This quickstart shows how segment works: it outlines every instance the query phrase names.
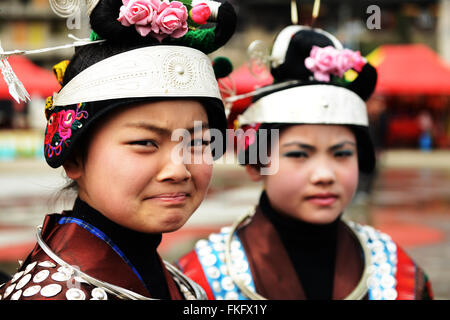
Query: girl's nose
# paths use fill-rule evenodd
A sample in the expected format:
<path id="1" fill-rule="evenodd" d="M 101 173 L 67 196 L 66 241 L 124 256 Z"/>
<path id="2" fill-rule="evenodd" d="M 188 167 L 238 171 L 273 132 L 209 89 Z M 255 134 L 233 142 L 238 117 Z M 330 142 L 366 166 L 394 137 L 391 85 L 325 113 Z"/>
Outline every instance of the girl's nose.
<path id="1" fill-rule="evenodd" d="M 157 175 L 157 180 L 161 182 L 167 181 L 177 183 L 189 180 L 191 177 L 191 173 L 187 168 L 183 161 L 177 161 L 169 157 L 164 163 L 161 167 L 161 169 Z"/>
<path id="2" fill-rule="evenodd" d="M 318 161 L 315 165 L 312 171 L 312 173 L 310 179 L 313 184 L 330 185 L 334 183 L 336 179 L 336 177 L 333 169 L 331 165 L 327 164 L 327 162 L 325 161 Z"/>

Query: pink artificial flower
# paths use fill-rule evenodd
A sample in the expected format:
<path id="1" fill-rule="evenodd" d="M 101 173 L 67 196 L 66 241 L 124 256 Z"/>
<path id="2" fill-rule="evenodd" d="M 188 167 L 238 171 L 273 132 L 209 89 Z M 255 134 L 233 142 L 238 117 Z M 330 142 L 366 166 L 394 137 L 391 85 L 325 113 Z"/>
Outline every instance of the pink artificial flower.
<path id="1" fill-rule="evenodd" d="M 160 0 L 122 0 L 123 6 L 121 6 L 118 21 L 124 26 L 135 25 L 136 29 L 140 35 L 144 37 L 148 35 L 151 31 L 151 25 L 154 19 L 160 4 Z"/>
<path id="2" fill-rule="evenodd" d="M 353 67 L 354 61 L 354 53 L 353 51 L 348 49 L 344 49 L 338 54 L 336 56 L 335 66 L 336 68 L 335 72 L 337 76 L 342 77 L 344 76 L 345 72 Z"/>
<path id="3" fill-rule="evenodd" d="M 200 25 L 206 24 L 206 23 L 209 18 L 211 14 L 211 10 L 207 4 L 205 3 L 199 3 L 192 8 L 190 12 L 190 16 L 194 22 Z"/>
<path id="4" fill-rule="evenodd" d="M 72 124 L 75 120 L 75 112 L 76 111 L 72 110 L 63 111 L 65 110 L 58 112 L 60 113 L 58 131 L 59 135 L 61 139 L 66 140 L 70 138 L 72 134 L 72 132 L 71 128 Z"/>
<path id="5" fill-rule="evenodd" d="M 337 54 L 337 50 L 333 47 L 329 46 L 322 48 L 317 46 L 313 46 L 309 57 L 305 59 L 305 65 L 308 69 L 314 73 L 314 78 L 319 81 L 330 82 L 330 73 L 334 73 L 332 72 L 335 71 L 335 59 Z"/>
<path id="6" fill-rule="evenodd" d="M 357 71 L 357 72 L 361 72 L 361 71 L 363 67 L 367 62 L 367 60 L 363 57 L 361 55 L 359 51 L 355 51 L 357 52 L 353 52 L 353 67 L 351 67 Z"/>
<path id="7" fill-rule="evenodd" d="M 313 46 L 309 57 L 305 59 L 305 67 L 314 73 L 314 78 L 319 81 L 328 82 L 330 81 L 330 74 L 340 77 L 344 76 L 345 72 L 352 68 L 359 72 L 361 71 L 366 62 L 366 60 L 361 56 L 359 51 L 355 52 L 348 49 L 339 50 L 331 46 L 329 46 L 322 48 L 317 46 Z"/>
<path id="8" fill-rule="evenodd" d="M 157 16 L 152 25 L 152 35 L 160 41 L 160 42 L 169 35 L 174 38 L 179 38 L 185 35 L 188 30 L 188 26 L 187 22 L 188 14 L 186 7 L 182 3 L 178 1 L 174 1 L 170 2 L 162 1 L 159 7 Z"/>

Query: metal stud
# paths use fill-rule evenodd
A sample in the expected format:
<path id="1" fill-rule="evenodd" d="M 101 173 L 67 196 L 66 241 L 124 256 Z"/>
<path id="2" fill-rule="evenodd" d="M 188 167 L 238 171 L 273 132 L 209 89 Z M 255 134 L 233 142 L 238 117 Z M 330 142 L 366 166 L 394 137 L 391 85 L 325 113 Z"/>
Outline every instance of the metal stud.
<path id="1" fill-rule="evenodd" d="M 49 270 L 42 270 L 36 274 L 33 278 L 33 282 L 35 283 L 39 283 L 43 281 L 49 276 L 50 272 Z"/>
<path id="2" fill-rule="evenodd" d="M 220 272 L 218 268 L 214 266 L 213 266 L 206 269 L 206 272 L 209 277 L 213 279 L 216 279 L 220 277 Z"/>
<path id="3" fill-rule="evenodd" d="M 7 298 L 12 292 L 15 288 L 16 284 L 13 284 L 8 287 L 6 289 L 4 293 L 4 297 L 2 298 Z"/>
<path id="4" fill-rule="evenodd" d="M 208 267 L 214 265 L 216 263 L 217 259 L 216 255 L 210 254 L 209 255 L 202 257 L 201 261 L 203 262 L 201 263 Z"/>
<path id="5" fill-rule="evenodd" d="M 11 283 L 13 283 L 19 279 L 24 273 L 24 271 L 19 271 L 21 272 L 16 273 L 11 280 Z"/>
<path id="6" fill-rule="evenodd" d="M 22 294 L 22 290 L 20 290 L 16 291 L 11 297 L 10 300 L 19 300 L 19 298 L 20 298 Z"/>
<path id="7" fill-rule="evenodd" d="M 20 289 L 24 287 L 27 283 L 28 284 L 32 277 L 32 275 L 30 274 L 25 275 L 21 280 L 20 278 L 20 280 L 17 284 L 16 289 Z"/>
<path id="8" fill-rule="evenodd" d="M 43 261 L 45 262 L 41 262 L 37 265 L 39 266 L 49 268 L 53 268 L 57 266 L 53 263 L 49 261 Z"/>
<path id="9" fill-rule="evenodd" d="M 233 291 L 229 292 L 228 291 L 225 295 L 225 299 L 228 300 L 238 300 L 238 293 L 237 293 Z"/>
<path id="10" fill-rule="evenodd" d="M 59 268 L 58 267 L 57 271 L 64 274 L 68 275 L 70 277 L 74 272 L 75 271 L 71 268 L 67 266 L 63 266 Z"/>
<path id="11" fill-rule="evenodd" d="M 37 285 L 35 285 L 30 287 L 29 287 L 23 291 L 23 295 L 24 297 L 28 297 L 32 296 L 36 294 L 41 290 L 41 286 Z"/>
<path id="12" fill-rule="evenodd" d="M 47 297 L 51 297 L 55 296 L 62 291 L 62 286 L 58 284 L 50 284 L 42 288 L 40 292 L 42 296 Z"/>
<path id="13" fill-rule="evenodd" d="M 68 290 L 67 291 L 65 295 L 66 295 L 67 300 L 84 300 L 86 299 L 86 295 L 85 294 L 82 290 L 76 288 L 72 288 Z"/>
<path id="14" fill-rule="evenodd" d="M 68 281 L 71 277 L 71 276 L 62 272 L 57 272 L 53 274 L 52 274 L 51 278 L 54 280 L 59 282 L 63 282 Z"/>
<path id="15" fill-rule="evenodd" d="M 235 286 L 231 278 L 232 277 L 226 276 L 228 277 L 224 277 L 221 282 L 222 287 L 226 290 L 229 291 L 233 290 L 235 287 Z"/>
<path id="16" fill-rule="evenodd" d="M 222 290 L 222 288 L 219 281 L 213 281 L 212 283 L 212 287 L 213 291 L 217 292 L 221 292 Z"/>
<path id="17" fill-rule="evenodd" d="M 28 273 L 36 266 L 37 262 L 34 262 L 28 265 L 27 266 L 24 271 L 24 274 L 27 274 Z"/>
<path id="18" fill-rule="evenodd" d="M 387 300 L 395 300 L 397 297 L 397 291 L 394 289 L 392 288 L 391 288 L 384 290 L 382 293 L 383 298 Z"/>
<path id="19" fill-rule="evenodd" d="M 200 239 L 202 240 L 197 241 L 196 245 L 194 246 L 198 249 L 202 248 L 208 245 L 208 241 L 204 239 Z"/>
<path id="20" fill-rule="evenodd" d="M 92 299 L 90 300 L 108 300 L 107 294 L 104 289 L 100 288 L 94 288 L 91 293 Z"/>

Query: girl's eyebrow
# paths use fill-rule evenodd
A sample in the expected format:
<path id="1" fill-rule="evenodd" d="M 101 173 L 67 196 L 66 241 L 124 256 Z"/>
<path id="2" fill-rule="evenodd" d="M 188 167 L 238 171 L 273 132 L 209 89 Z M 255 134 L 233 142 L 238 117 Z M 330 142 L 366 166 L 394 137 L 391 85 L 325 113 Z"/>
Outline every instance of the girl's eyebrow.
<path id="1" fill-rule="evenodd" d="M 346 145 L 347 144 L 352 145 L 350 146 L 356 147 L 356 143 L 355 143 L 351 141 L 344 141 L 342 142 L 337 144 L 330 147 L 329 149 L 330 151 L 334 151 L 340 149 Z"/>
<path id="2" fill-rule="evenodd" d="M 300 142 L 290 142 L 282 145 L 282 147 L 297 146 L 304 149 L 311 150 L 313 150 L 312 151 L 316 149 L 314 146 L 304 143 Z"/>
<path id="3" fill-rule="evenodd" d="M 135 122 L 131 123 L 126 123 L 124 127 L 131 128 L 143 129 L 145 130 L 154 132 L 160 135 L 171 135 L 173 130 L 166 128 L 161 127 L 150 123 L 144 122 Z M 189 133 L 194 133 L 194 131 L 199 130 L 209 129 L 209 127 L 208 123 L 204 123 L 202 122 L 201 126 L 197 126 L 186 129 Z"/>
<path id="4" fill-rule="evenodd" d="M 290 142 L 282 145 L 282 147 L 296 146 L 301 148 L 313 151 L 317 149 L 313 146 L 305 143 L 299 142 Z M 349 141 L 345 140 L 347 141 L 343 141 L 330 147 L 329 150 L 332 151 L 340 149 L 346 145 L 347 144 L 349 144 L 355 147 L 356 147 L 356 143 Z"/>

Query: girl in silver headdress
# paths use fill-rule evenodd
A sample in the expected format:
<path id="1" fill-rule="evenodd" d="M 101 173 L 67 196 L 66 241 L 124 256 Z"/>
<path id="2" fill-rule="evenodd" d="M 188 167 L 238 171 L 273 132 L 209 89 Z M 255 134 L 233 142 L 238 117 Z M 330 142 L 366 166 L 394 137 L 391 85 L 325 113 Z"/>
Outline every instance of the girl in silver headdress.
<path id="1" fill-rule="evenodd" d="M 220 152 L 212 153 L 209 149 L 211 128 L 225 132 L 226 119 L 212 64 L 206 55 L 224 45 L 235 31 L 236 16 L 233 7 L 227 2 L 222 4 L 214 1 L 102 0 L 88 2 L 94 44 L 79 47 L 70 62 L 59 64 L 55 69 L 63 88 L 47 101 L 45 113 L 48 120 L 44 144 L 46 162 L 53 168 L 63 166 L 78 194 L 72 210 L 46 216 L 42 226 L 38 228 L 36 245 L 12 279 L 0 287 L 0 300 L 86 300 L 127 299 L 140 300 L 163 299 L 205 299 L 205 294 L 201 288 L 159 257 L 157 250 L 163 233 L 177 230 L 186 222 L 203 200 L 211 177 L 212 165 L 210 160 L 221 156 Z M 172 139 L 172 131 L 179 129 L 189 134 L 182 139 Z M 201 152 L 203 161 L 193 163 L 185 160 Z M 207 21 L 217 23 L 213 28 L 198 28 Z M 195 129 L 202 133 L 199 139 L 190 135 Z M 181 159 L 174 156 L 178 148 L 184 152 Z M 53 0 L 54 8 L 60 2 Z"/>
<path id="2" fill-rule="evenodd" d="M 210 235 L 208 239 L 197 242 L 195 249 L 178 261 L 181 270 L 201 285 L 210 299 L 426 299 L 432 298 L 431 286 L 424 272 L 388 235 L 368 226 L 348 221 L 341 216 L 350 203 L 358 185 L 358 172 L 371 173 L 375 166 L 375 156 L 368 130 L 368 122 L 365 101 L 374 90 L 377 77 L 376 71 L 359 53 L 344 49 L 336 38 L 323 30 L 297 25 L 293 25 L 281 30 L 274 43 L 271 58 L 271 71 L 275 80 L 273 85 L 257 90 L 249 107 L 237 117 L 239 127 L 247 133 L 238 141 L 238 157 L 252 181 L 261 181 L 264 188 L 256 208 L 229 227 L 223 228 L 220 233 Z M 344 73 L 351 69 L 359 74 L 353 82 L 345 81 Z M 277 130 L 279 137 L 271 136 L 271 130 Z M 268 159 L 261 157 L 268 154 Z"/>

